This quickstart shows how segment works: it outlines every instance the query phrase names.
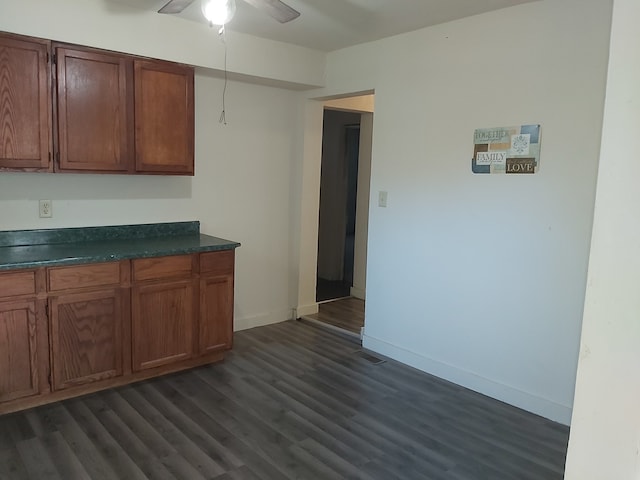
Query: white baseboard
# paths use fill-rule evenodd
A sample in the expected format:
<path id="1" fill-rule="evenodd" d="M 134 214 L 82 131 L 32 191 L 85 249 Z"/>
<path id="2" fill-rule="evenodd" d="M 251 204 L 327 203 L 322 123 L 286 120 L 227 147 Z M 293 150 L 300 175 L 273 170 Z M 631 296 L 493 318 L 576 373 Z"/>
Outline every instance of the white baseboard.
<path id="1" fill-rule="evenodd" d="M 534 394 L 520 390 L 511 386 L 499 383 L 471 372 L 435 360 L 367 335 L 365 330 L 363 337 L 363 347 L 401 362 L 428 373 L 488 396 L 533 413 L 565 425 L 570 425 L 572 408 L 538 396 Z"/>
<path id="2" fill-rule="evenodd" d="M 365 296 L 366 292 L 365 290 L 354 286 L 353 285 L 350 289 L 350 295 L 353 297 L 363 300 L 365 300 Z"/>
<path id="3" fill-rule="evenodd" d="M 238 318 L 234 318 L 234 331 L 238 331 L 282 322 L 291 319 L 291 310 L 288 309 L 280 311 L 267 313 L 248 317 Z"/>
<path id="4" fill-rule="evenodd" d="M 318 303 L 314 303 L 309 305 L 299 306 L 295 309 L 294 313 L 294 317 L 297 318 L 301 318 L 302 316 L 311 315 L 318 313 L 319 309 Z"/>

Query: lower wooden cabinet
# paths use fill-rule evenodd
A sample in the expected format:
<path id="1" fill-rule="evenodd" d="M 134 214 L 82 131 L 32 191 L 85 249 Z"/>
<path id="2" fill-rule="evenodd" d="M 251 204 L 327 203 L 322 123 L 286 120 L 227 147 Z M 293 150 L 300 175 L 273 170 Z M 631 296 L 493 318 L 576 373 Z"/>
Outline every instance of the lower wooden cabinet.
<path id="1" fill-rule="evenodd" d="M 18 410 L 220 360 L 233 343 L 234 252 L 226 251 L 25 270 L 0 273 L 0 414 Z"/>
<path id="2" fill-rule="evenodd" d="M 52 388 L 57 390 L 115 377 L 123 374 L 122 348 L 123 344 L 123 294 L 117 289 L 61 295 L 49 299 L 49 305 L 51 332 Z"/>
<path id="3" fill-rule="evenodd" d="M 132 333 L 133 343 L 132 347 L 133 371 L 139 371 L 177 362 L 191 358 L 193 354 L 193 337 L 195 316 L 194 307 L 194 282 L 190 280 L 139 286 L 134 287 L 132 295 Z"/>
<path id="4" fill-rule="evenodd" d="M 200 258 L 200 303 L 199 326 L 199 354 L 204 355 L 221 350 L 226 350 L 232 348 L 233 334 L 234 278 L 235 250 L 201 253 Z"/>
<path id="5" fill-rule="evenodd" d="M 37 300 L 21 300 L 0 303 L 0 403 L 39 394 L 42 386 L 40 379 L 48 362 L 45 345 L 41 345 L 43 336 L 40 331 L 44 326 L 37 314 Z"/>

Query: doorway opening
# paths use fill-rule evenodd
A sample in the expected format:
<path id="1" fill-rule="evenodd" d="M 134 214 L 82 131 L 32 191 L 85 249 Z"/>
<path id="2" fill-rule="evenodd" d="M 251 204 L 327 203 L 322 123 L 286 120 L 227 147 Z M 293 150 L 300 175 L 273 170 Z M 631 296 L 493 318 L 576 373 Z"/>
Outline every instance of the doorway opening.
<path id="1" fill-rule="evenodd" d="M 318 238 L 316 301 L 321 302 L 343 298 L 350 296 L 353 283 L 355 244 L 355 227 L 360 129 L 360 113 L 348 112 L 324 109 Z"/>
<path id="2" fill-rule="evenodd" d="M 368 221 L 373 115 L 373 94 L 331 100 L 324 102 L 318 224 L 318 232 L 315 299 L 318 305 L 318 313 L 305 317 L 310 320 L 360 338 L 364 326 L 365 310 L 366 256 Z"/>

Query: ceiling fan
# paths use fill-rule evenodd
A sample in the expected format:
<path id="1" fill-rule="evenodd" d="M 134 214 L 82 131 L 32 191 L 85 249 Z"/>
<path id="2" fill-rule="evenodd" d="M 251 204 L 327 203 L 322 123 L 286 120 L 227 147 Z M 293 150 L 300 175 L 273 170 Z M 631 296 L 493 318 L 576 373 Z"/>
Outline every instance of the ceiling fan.
<path id="1" fill-rule="evenodd" d="M 286 23 L 300 16 L 300 13 L 280 0 L 243 0 L 247 3 L 258 9 L 263 11 L 273 18 L 281 23 Z M 176 14 L 181 12 L 187 7 L 192 4 L 195 0 L 170 0 L 157 12 L 164 14 Z M 203 12 L 204 10 L 206 0 L 203 0 Z M 235 10 L 235 4 L 232 8 Z"/>

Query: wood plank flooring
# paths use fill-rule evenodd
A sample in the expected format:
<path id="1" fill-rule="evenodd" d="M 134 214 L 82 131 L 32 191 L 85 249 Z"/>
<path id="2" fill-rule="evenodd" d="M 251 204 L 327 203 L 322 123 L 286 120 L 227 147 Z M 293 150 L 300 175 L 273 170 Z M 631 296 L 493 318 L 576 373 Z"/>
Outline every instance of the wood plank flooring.
<path id="1" fill-rule="evenodd" d="M 545 480 L 562 479 L 569 429 L 389 360 L 376 365 L 359 355 L 357 342 L 302 322 L 291 321 L 236 333 L 233 350 L 223 363 L 0 417 L 0 479 L 186 480 L 289 479 L 384 479 L 478 480 L 483 479 Z"/>
<path id="2" fill-rule="evenodd" d="M 363 300 L 352 297 L 350 297 L 319 304 L 319 313 L 306 316 L 303 318 L 320 322 L 360 335 L 361 330 L 364 325 L 364 314 L 365 304 Z"/>

